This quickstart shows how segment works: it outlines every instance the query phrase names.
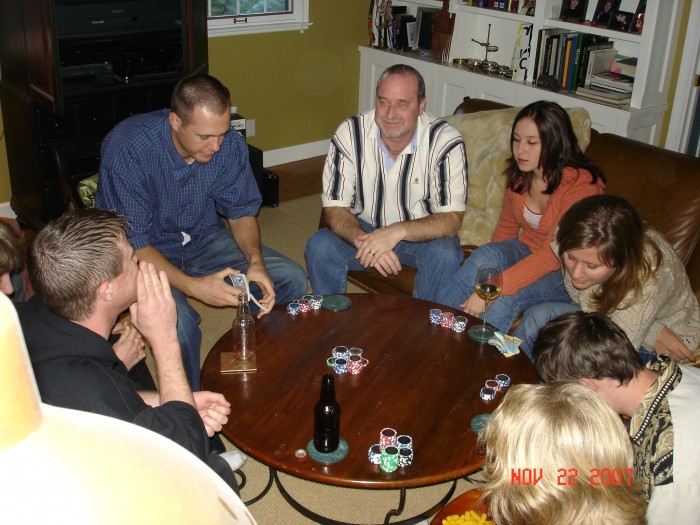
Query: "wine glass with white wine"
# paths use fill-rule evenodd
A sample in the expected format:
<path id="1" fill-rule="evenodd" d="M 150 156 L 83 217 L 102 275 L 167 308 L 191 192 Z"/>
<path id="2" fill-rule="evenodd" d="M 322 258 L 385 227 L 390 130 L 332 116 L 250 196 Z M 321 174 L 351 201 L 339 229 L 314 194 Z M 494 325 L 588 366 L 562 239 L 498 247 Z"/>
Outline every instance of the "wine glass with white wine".
<path id="1" fill-rule="evenodd" d="M 474 340 L 480 342 L 487 342 L 494 334 L 494 329 L 486 324 L 486 316 L 490 302 L 500 295 L 502 288 L 502 270 L 496 266 L 480 266 L 477 271 L 475 283 L 475 288 L 477 295 L 485 301 L 485 308 L 483 324 L 471 327 L 468 332 L 469 336 Z"/>

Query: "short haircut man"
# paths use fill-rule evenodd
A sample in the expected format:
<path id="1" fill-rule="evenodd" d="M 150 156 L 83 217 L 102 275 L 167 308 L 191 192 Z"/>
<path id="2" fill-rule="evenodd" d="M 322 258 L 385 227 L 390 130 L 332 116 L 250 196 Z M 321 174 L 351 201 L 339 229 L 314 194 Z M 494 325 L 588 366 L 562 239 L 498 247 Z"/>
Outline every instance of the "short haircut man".
<path id="1" fill-rule="evenodd" d="M 206 462 L 236 491 L 238 483 L 225 459 L 210 453 L 208 436 L 213 436 L 226 422 L 231 406 L 221 394 L 210 392 L 192 393 L 186 378 L 176 331 L 176 308 L 165 273 L 158 274 L 152 264 L 138 261 L 127 237 L 127 226 L 124 217 L 97 208 L 69 212 L 47 224 L 39 233 L 32 245 L 28 268 L 38 294 L 17 308 L 37 384 L 43 401 L 52 405 L 97 413 L 139 425 L 173 440 Z M 159 391 L 147 391 L 128 376 L 126 367 L 107 340 L 119 314 L 128 307 L 131 315 L 131 329 L 139 331 L 150 344 L 156 364 Z"/>
<path id="2" fill-rule="evenodd" d="M 425 80 L 416 69 L 404 64 L 397 64 L 386 69 L 377 81 L 375 109 L 349 118 L 340 124 L 331 140 L 323 175 L 323 218 L 327 226 L 318 230 L 307 242 L 305 256 L 309 277 L 314 293 L 326 295 L 346 292 L 348 271 L 363 271 L 373 268 L 383 276 L 398 275 L 404 265 L 418 269 L 413 292 L 414 297 L 436 301 L 443 281 L 456 273 L 463 257 L 457 235 L 466 209 L 467 187 L 467 158 L 462 136 L 452 125 L 425 112 L 426 102 Z"/>
<path id="3" fill-rule="evenodd" d="M 245 291 L 230 284 L 228 277 L 238 271 L 245 273 L 252 294 L 265 309 L 259 312 L 253 303 L 252 310 L 262 316 L 277 302 L 287 302 L 306 294 L 307 279 L 303 268 L 293 260 L 262 244 L 256 216 L 260 207 L 261 197 L 250 166 L 248 148 L 243 137 L 230 127 L 230 92 L 219 80 L 209 75 L 198 74 L 183 78 L 175 87 L 171 99 L 171 108 L 133 116 L 123 120 L 103 140 L 96 206 L 125 215 L 131 226 L 128 237 L 140 260 L 148 261 L 167 273 L 178 308 L 178 334 L 188 379 L 193 390 L 200 388 L 201 331 L 199 327 L 200 316 L 188 301 L 188 296 L 213 307 L 236 306 L 238 295 Z"/>
<path id="4" fill-rule="evenodd" d="M 641 482 L 645 497 L 649 502 L 647 517 L 649 525 L 674 524 L 695 524 L 700 513 L 700 486 L 697 482 L 697 473 L 700 469 L 700 449 L 696 442 L 700 429 L 700 420 L 697 416 L 697 401 L 700 397 L 700 369 L 678 364 L 668 355 L 662 355 L 644 366 L 639 355 L 623 331 L 607 316 L 595 313 L 573 312 L 561 316 L 551 321 L 541 329 L 533 347 L 535 366 L 544 381 L 565 380 L 578 380 L 596 391 L 617 413 L 629 418 L 628 429 L 635 454 L 635 477 Z"/>

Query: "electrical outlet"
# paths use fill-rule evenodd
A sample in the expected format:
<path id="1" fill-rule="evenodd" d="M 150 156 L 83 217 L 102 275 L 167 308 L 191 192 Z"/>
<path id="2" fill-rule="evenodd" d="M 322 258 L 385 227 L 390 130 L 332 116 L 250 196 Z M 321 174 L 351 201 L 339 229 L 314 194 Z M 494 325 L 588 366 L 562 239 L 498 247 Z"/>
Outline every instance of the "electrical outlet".
<path id="1" fill-rule="evenodd" d="M 249 138 L 250 137 L 254 136 L 256 132 L 256 126 L 255 119 L 247 119 L 246 122 L 246 134 Z"/>

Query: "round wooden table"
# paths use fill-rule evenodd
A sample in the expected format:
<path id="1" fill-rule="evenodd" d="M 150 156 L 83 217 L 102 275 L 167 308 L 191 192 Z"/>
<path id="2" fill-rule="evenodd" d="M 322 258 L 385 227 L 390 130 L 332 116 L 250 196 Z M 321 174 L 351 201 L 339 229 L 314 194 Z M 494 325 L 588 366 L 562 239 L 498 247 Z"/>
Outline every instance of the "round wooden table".
<path id="1" fill-rule="evenodd" d="M 222 433 L 241 450 L 273 469 L 308 480 L 340 486 L 369 489 L 401 489 L 424 486 L 456 479 L 479 470 L 483 460 L 475 449 L 477 435 L 469 426 L 473 416 L 493 411 L 504 395 L 500 392 L 492 402 L 483 401 L 478 395 L 485 382 L 502 372 L 510 376 L 512 383 L 538 383 L 539 379 L 532 364 L 523 353 L 506 358 L 493 346 L 472 341 L 467 334 L 429 324 L 429 309 L 438 308 L 459 315 L 464 313 L 433 303 L 399 295 L 347 294 L 353 305 L 346 311 L 317 310 L 293 316 L 286 313 L 286 305 L 279 305 L 256 323 L 256 349 L 257 371 L 240 374 L 221 374 L 221 352 L 231 352 L 231 333 L 227 333 L 216 343 L 207 357 L 202 369 L 202 389 L 223 393 L 232 404 L 232 414 Z M 341 408 L 341 437 L 350 445 L 347 457 L 334 464 L 321 464 L 308 457 L 300 462 L 294 451 L 306 448 L 313 435 L 313 408 L 319 397 L 322 375 L 334 371 L 326 363 L 334 346 L 361 347 L 369 363 L 359 375 L 335 374 L 336 396 Z M 387 426 L 413 438 L 414 456 L 412 465 L 387 473 L 368 461 L 368 448 L 379 441 L 380 431 Z M 481 321 L 469 316 L 469 325 Z"/>

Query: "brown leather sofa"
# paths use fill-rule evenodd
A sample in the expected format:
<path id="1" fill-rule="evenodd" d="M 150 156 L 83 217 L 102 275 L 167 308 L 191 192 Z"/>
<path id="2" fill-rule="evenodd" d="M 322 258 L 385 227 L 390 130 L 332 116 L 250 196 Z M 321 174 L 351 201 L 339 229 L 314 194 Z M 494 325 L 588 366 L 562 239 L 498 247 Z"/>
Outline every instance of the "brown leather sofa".
<path id="1" fill-rule="evenodd" d="M 607 192 L 624 197 L 632 203 L 642 216 L 661 232 L 674 247 L 685 265 L 694 291 L 700 298 L 700 159 L 678 153 L 612 134 L 593 132 L 586 153 L 607 175 Z M 369 292 L 392 294 L 411 294 L 416 270 L 404 266 L 399 275 L 385 278 L 374 270 L 348 273 L 348 281 Z M 478 99 L 466 99 L 457 109 L 456 113 L 471 113 L 508 107 L 497 103 Z M 466 256 L 475 246 L 463 246 Z"/>

